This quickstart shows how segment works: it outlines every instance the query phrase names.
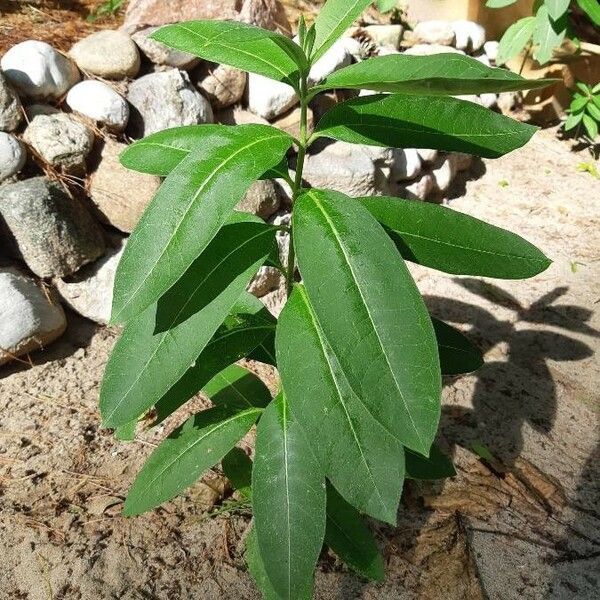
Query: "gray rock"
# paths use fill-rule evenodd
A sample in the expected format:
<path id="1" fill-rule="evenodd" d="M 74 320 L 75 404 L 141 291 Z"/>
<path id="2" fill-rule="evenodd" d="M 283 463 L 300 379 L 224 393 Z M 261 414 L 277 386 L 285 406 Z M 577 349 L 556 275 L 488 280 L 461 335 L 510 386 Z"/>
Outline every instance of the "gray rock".
<path id="1" fill-rule="evenodd" d="M 92 34 L 76 43 L 71 49 L 69 54 L 83 72 L 109 79 L 116 80 L 135 77 L 140 69 L 140 55 L 137 47 L 129 35 L 120 31 L 103 30 Z"/>
<path id="2" fill-rule="evenodd" d="M 197 86 L 209 100 L 213 108 L 218 110 L 230 106 L 239 102 L 243 97 L 247 82 L 247 73 L 226 65 L 218 65 L 206 63 L 198 72 L 194 74 L 198 79 Z"/>
<path id="3" fill-rule="evenodd" d="M 269 125 L 269 121 L 248 110 L 237 107 L 229 107 L 222 110 L 215 114 L 215 122 L 227 125 L 256 124 Z"/>
<path id="4" fill-rule="evenodd" d="M 427 200 L 435 188 L 435 182 L 431 173 L 424 173 L 417 179 L 408 185 L 404 184 L 399 186 L 394 189 L 394 195 L 398 196 L 405 199 L 414 200 Z"/>
<path id="5" fill-rule="evenodd" d="M 99 213 L 100 218 L 109 224 L 124 232 L 131 232 L 136 226 L 146 207 L 157 191 L 161 182 L 160 178 L 153 176 L 129 170 L 122 166 L 119 160 L 119 155 L 128 146 L 111 140 L 107 140 L 101 151 L 97 168 L 91 175 L 89 189 L 90 196 Z"/>
<path id="6" fill-rule="evenodd" d="M 59 113 L 51 115 L 38 115 L 30 122 L 23 136 L 24 141 L 34 149 L 44 161 L 53 167 L 61 169 L 67 173 L 80 174 L 85 172 L 85 161 L 93 146 L 94 138 L 92 133 L 86 126 L 64 113 Z"/>
<path id="7" fill-rule="evenodd" d="M 237 210 L 254 214 L 264 219 L 267 219 L 279 210 L 281 202 L 281 191 L 276 183 L 270 180 L 261 180 L 253 183 L 244 197 L 237 206 Z"/>
<path id="8" fill-rule="evenodd" d="M 430 44 L 437 44 L 445 46 L 450 46 L 454 44 L 455 40 L 455 33 L 451 24 L 446 21 L 438 20 L 422 21 L 416 25 L 413 31 L 413 39 L 419 43 Z"/>
<path id="9" fill-rule="evenodd" d="M 159 28 L 155 27 L 149 27 L 132 34 L 132 38 L 144 55 L 154 64 L 160 66 L 164 66 L 184 70 L 188 70 L 192 69 L 199 64 L 200 60 L 199 58 L 191 54 L 173 49 L 148 37 Z"/>
<path id="10" fill-rule="evenodd" d="M 320 82 L 334 72 L 351 64 L 352 60 L 352 56 L 349 45 L 354 41 L 350 38 L 341 38 L 334 43 L 325 53 L 312 67 L 309 74 L 309 80 L 312 85 Z"/>
<path id="11" fill-rule="evenodd" d="M 459 49 L 472 52 L 476 52 L 482 48 L 486 41 L 486 33 L 484 27 L 473 21 L 465 20 L 452 21 L 451 26 L 455 34 L 455 46 Z"/>
<path id="12" fill-rule="evenodd" d="M 393 153 L 394 159 L 391 170 L 391 176 L 393 181 L 397 182 L 415 179 L 421 172 L 422 167 L 420 157 L 416 149 L 394 149 Z"/>
<path id="13" fill-rule="evenodd" d="M 255 73 L 248 74 L 248 105 L 251 111 L 264 119 L 271 120 L 283 114 L 297 104 L 299 100 L 295 90 L 290 86 L 284 83 L 276 81 Z"/>
<path id="14" fill-rule="evenodd" d="M 53 298 L 46 293 L 30 278 L 25 276 L 15 269 L 11 268 L 0 268 L 0 365 L 30 352 L 44 347 L 62 335 L 66 328 L 66 320 L 65 315 L 59 303 L 53 301 Z"/>
<path id="15" fill-rule="evenodd" d="M 259 270 L 247 288 L 248 292 L 257 297 L 262 297 L 275 290 L 280 286 L 283 280 L 282 273 L 276 268 L 267 266 L 263 266 Z"/>
<path id="16" fill-rule="evenodd" d="M 9 49 L 0 61 L 1 68 L 7 78 L 21 94 L 34 99 L 58 99 L 62 96 L 76 83 L 80 80 L 80 74 L 75 64 L 48 44 L 40 41 L 29 40 L 18 44 Z"/>
<path id="17" fill-rule="evenodd" d="M 0 131 L 10 132 L 15 130 L 21 122 L 23 116 L 22 111 L 22 106 L 18 95 L 0 70 Z"/>
<path id="18" fill-rule="evenodd" d="M 38 177 L 14 183 L 0 186 L 0 223 L 6 230 L 3 234 L 8 240 L 12 251 L 23 259 L 31 270 L 40 277 L 62 277 L 72 274 L 84 265 L 94 260 L 103 254 L 105 247 L 103 236 L 99 228 L 83 205 L 75 199 L 68 196 L 58 184 L 44 177 Z"/>
<path id="19" fill-rule="evenodd" d="M 483 49 L 486 55 L 492 64 L 496 63 L 499 45 L 499 41 L 488 41 L 484 43 Z"/>
<path id="20" fill-rule="evenodd" d="M 133 137 L 142 137 L 172 127 L 197 124 L 212 123 L 214 118 L 210 103 L 193 87 L 187 74 L 176 69 L 150 74 L 133 81 L 129 88 L 128 99 L 133 108 L 130 119 L 132 133 Z"/>
<path id="21" fill-rule="evenodd" d="M 95 80 L 86 80 L 75 85 L 67 95 L 66 102 L 72 110 L 115 132 L 123 131 L 128 123 L 129 115 L 129 106 L 126 100 L 111 87 L 103 82 Z"/>
<path id="22" fill-rule="evenodd" d="M 53 280 L 60 295 L 66 304 L 75 311 L 85 317 L 100 324 L 106 324 L 110 321 L 114 281 L 117 267 L 124 250 L 126 241 L 121 239 L 115 248 L 109 249 L 106 255 L 99 260 L 84 267 L 70 278 Z"/>
<path id="23" fill-rule="evenodd" d="M 36 116 L 41 115 L 45 115 L 45 116 L 58 114 L 62 112 L 55 107 L 51 105 L 42 103 L 33 103 L 35 104 L 30 104 L 25 107 L 25 111 L 27 118 L 28 122 L 33 120 Z"/>
<path id="24" fill-rule="evenodd" d="M 396 49 L 399 48 L 402 38 L 404 30 L 403 26 L 399 24 L 393 24 L 391 25 L 371 25 L 364 28 L 370 37 L 377 45 Z"/>
<path id="25" fill-rule="evenodd" d="M 27 157 L 27 153 L 21 142 L 14 136 L 8 133 L 0 132 L 0 182 L 1 182 L 19 173 L 25 164 Z"/>

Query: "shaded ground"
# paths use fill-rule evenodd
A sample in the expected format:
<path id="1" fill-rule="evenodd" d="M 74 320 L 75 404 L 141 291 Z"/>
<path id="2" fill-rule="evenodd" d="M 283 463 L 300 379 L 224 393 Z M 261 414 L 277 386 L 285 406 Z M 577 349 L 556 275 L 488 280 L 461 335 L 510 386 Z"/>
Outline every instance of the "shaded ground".
<path id="1" fill-rule="evenodd" d="M 533 282 L 494 282 L 468 278 L 455 279 L 416 267 L 413 271 L 434 313 L 462 326 L 486 352 L 486 365 L 478 374 L 447 383 L 440 440 L 454 454 L 459 476 L 442 484 L 407 484 L 397 530 L 377 525 L 378 538 L 388 564 L 388 581 L 382 585 L 364 585 L 327 555 L 318 567 L 317 599 L 537 599 L 597 598 L 600 553 L 598 360 L 599 241 L 598 236 L 600 181 L 575 169 L 588 156 L 572 154 L 567 144 L 556 140 L 553 131 L 540 132 L 526 148 L 480 167 L 481 179 L 465 182 L 466 197 L 453 200 L 453 207 L 514 230 L 535 242 L 555 260 L 551 268 Z M 119 514 L 128 485 L 162 432 L 141 435 L 132 445 L 116 442 L 108 432 L 100 431 L 97 407 L 98 384 L 116 332 L 97 328 L 71 314 L 68 335 L 45 352 L 32 356 L 34 366 L 16 365 L 0 368 L 0 549 L 0 599 L 95 599 L 254 599 L 258 596 L 244 568 L 242 553 L 249 520 L 247 513 L 208 518 L 206 511 L 231 494 L 217 470 L 182 497 L 143 517 L 125 520 Z M 480 461 L 472 446 L 484 446 L 493 457 Z"/>

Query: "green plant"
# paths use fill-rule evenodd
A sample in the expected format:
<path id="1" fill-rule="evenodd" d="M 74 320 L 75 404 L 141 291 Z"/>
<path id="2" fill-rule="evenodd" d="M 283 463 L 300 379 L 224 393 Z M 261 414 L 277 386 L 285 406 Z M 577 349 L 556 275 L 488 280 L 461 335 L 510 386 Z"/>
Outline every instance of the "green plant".
<path id="1" fill-rule="evenodd" d="M 246 552 L 250 570 L 267 598 L 307 598 L 311 595 L 313 572 L 324 542 L 363 578 L 383 579 L 383 563 L 363 515 L 395 524 L 404 478 L 442 478 L 454 474 L 451 462 L 433 445 L 440 414 L 441 376 L 471 372 L 482 364 L 481 354 L 460 332 L 430 316 L 405 264 L 406 260 L 449 273 L 514 279 L 535 276 L 551 263 L 540 251 L 521 237 L 445 207 L 384 197 L 351 198 L 333 191 L 303 188 L 303 166 L 308 149 L 319 137 L 377 146 L 433 148 L 495 158 L 526 144 L 536 129 L 452 96 L 540 87 L 548 81 L 528 81 L 504 69 L 492 69 L 469 57 L 458 55 L 376 57 L 340 70 L 315 85 L 309 84 L 309 70 L 369 4 L 371 0 L 329 0 L 310 29 L 300 20 L 299 45 L 277 33 L 234 22 L 200 21 L 165 26 L 152 35 L 157 41 L 213 62 L 229 64 L 291 85 L 302 107 L 299 139 L 266 125 L 202 125 L 163 130 L 131 145 L 120 158 L 131 169 L 166 178 L 129 240 L 115 281 L 112 323 L 126 323 L 107 365 L 100 401 L 103 424 L 127 439 L 135 422 L 150 412 L 157 425 L 202 389 L 214 406 L 194 415 L 159 444 L 138 475 L 125 501 L 124 515 L 137 515 L 177 496 L 218 462 L 244 499 L 251 499 L 254 521 Z M 234 209 L 254 179 L 277 177 L 287 180 L 293 191 L 293 216 L 289 227 L 290 249 L 286 265 L 281 265 L 275 235 L 279 229 Z M 262 264 L 276 266 L 285 275 L 289 297 L 278 321 L 245 289 Z M 338 88 L 371 90 L 382 93 L 350 99 L 333 107 L 308 134 L 307 105 L 320 92 Z M 282 386 L 276 397 L 250 372 L 234 363 L 245 357 L 278 367 Z M 254 463 L 234 446 L 257 423 Z M 288 155 L 296 147 L 295 173 L 290 177 Z"/>
<path id="2" fill-rule="evenodd" d="M 526 57 L 533 49 L 533 57 L 541 64 L 547 63 L 552 57 L 553 51 L 560 46 L 565 38 L 569 33 L 569 15 L 572 8 L 576 3 L 592 23 L 600 27 L 600 5 L 597 0 L 535 0 L 533 7 L 533 15 L 522 18 L 511 25 L 507 30 L 500 41 L 496 64 L 501 65 L 527 48 Z M 490 8 L 503 8 L 513 4 L 518 0 L 487 0 L 486 6 Z"/>
<path id="3" fill-rule="evenodd" d="M 101 3 L 87 18 L 88 22 L 93 22 L 104 17 L 109 16 L 113 16 L 123 8 L 126 0 L 108 0 Z"/>
<path id="4" fill-rule="evenodd" d="M 592 144 L 598 136 L 600 120 L 600 82 L 593 87 L 582 82 L 577 82 L 577 89 L 573 94 L 564 126 L 565 131 L 569 131 L 576 128 L 576 136 L 579 137 L 582 126 Z"/>

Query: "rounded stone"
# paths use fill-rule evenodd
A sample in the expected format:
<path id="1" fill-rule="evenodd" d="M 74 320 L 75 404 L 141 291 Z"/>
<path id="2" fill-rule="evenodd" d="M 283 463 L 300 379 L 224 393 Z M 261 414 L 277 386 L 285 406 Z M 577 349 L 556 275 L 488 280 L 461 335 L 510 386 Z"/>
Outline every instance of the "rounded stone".
<path id="1" fill-rule="evenodd" d="M 422 21 L 416 25 L 413 31 L 413 38 L 418 42 L 428 44 L 437 44 L 447 46 L 453 45 L 455 41 L 455 33 L 453 27 L 449 22 L 441 20 Z"/>
<path id="2" fill-rule="evenodd" d="M 210 101 L 213 108 L 217 110 L 236 104 L 242 99 L 246 87 L 247 79 L 247 74 L 242 71 L 226 65 L 222 65 L 206 64 L 197 74 L 199 78 L 198 87 Z"/>
<path id="3" fill-rule="evenodd" d="M 27 153 L 21 142 L 14 136 L 4 132 L 0 132 L 0 182 L 16 175 L 24 166 L 27 158 Z"/>
<path id="4" fill-rule="evenodd" d="M 486 40 L 486 35 L 484 27 L 473 21 L 465 20 L 458 20 L 451 23 L 452 28 L 455 34 L 455 46 L 459 49 L 467 51 L 475 52 L 479 50 L 483 47 Z"/>
<path id="5" fill-rule="evenodd" d="M 78 42 L 72 47 L 69 53 L 82 71 L 108 79 L 122 79 L 136 77 L 140 67 L 140 55 L 137 47 L 129 35 L 120 31 L 105 30 L 94 33 Z"/>
<path id="6" fill-rule="evenodd" d="M 80 74 L 75 64 L 67 57 L 60 53 L 47 43 L 33 40 L 28 40 L 12 47 L 2 58 L 0 62 L 1 67 L 10 83 L 22 94 L 33 99 L 57 99 L 61 97 L 76 83 L 80 80 Z"/>
<path id="7" fill-rule="evenodd" d="M 68 115 L 63 113 L 49 115 L 38 115 L 30 123 L 25 131 L 23 138 L 38 153 L 42 159 L 55 168 L 59 168 L 68 173 L 77 173 L 85 170 L 85 161 L 93 146 L 94 136 L 88 128 Z"/>
<path id="8" fill-rule="evenodd" d="M 66 99 L 67 104 L 72 110 L 101 124 L 114 131 L 121 131 L 125 129 L 129 118 L 129 105 L 125 99 L 107 84 L 96 80 L 86 80 L 75 85 L 69 92 Z"/>
<path id="9" fill-rule="evenodd" d="M 137 45 L 142 53 L 155 65 L 164 66 L 186 70 L 192 69 L 199 64 L 200 59 L 194 55 L 171 48 L 151 38 L 150 35 L 159 28 L 155 27 L 150 27 L 137 32 L 132 35 L 132 39 Z"/>
<path id="10" fill-rule="evenodd" d="M 0 70 L 0 131 L 10 132 L 15 130 L 21 122 L 23 116 L 22 111 L 22 106 L 19 98 L 16 92 L 8 82 Z"/>

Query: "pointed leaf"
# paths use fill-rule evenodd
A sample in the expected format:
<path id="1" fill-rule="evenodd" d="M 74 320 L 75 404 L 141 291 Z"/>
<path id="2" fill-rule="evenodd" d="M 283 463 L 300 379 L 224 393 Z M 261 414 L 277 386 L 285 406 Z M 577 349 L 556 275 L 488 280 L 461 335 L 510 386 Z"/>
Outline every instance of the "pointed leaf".
<path id="1" fill-rule="evenodd" d="M 313 64 L 333 45 L 361 14 L 368 6 L 372 0 L 328 0 L 320 10 L 314 25 L 316 34 L 314 46 L 314 51 L 311 58 Z"/>
<path id="2" fill-rule="evenodd" d="M 565 14 L 569 7 L 571 0 L 544 0 L 545 5 L 547 8 L 549 16 L 555 21 L 557 20 Z"/>
<path id="3" fill-rule="evenodd" d="M 502 65 L 510 59 L 520 53 L 525 47 L 531 39 L 536 24 L 536 20 L 534 16 L 530 16 L 521 19 L 512 24 L 506 31 L 502 37 L 499 44 L 496 60 L 496 65 Z"/>
<path id="4" fill-rule="evenodd" d="M 281 600 L 281 596 L 276 593 L 270 581 L 265 569 L 263 561 L 260 554 L 255 528 L 253 527 L 250 531 L 246 539 L 246 547 L 245 558 L 250 573 L 257 586 L 261 592 L 264 600 Z"/>
<path id="5" fill-rule="evenodd" d="M 582 110 L 581 112 L 569 114 L 566 120 L 564 127 L 567 132 L 577 126 L 581 121 L 583 119 L 584 113 Z"/>
<path id="6" fill-rule="evenodd" d="M 468 56 L 442 54 L 430 56 L 410 56 L 402 54 L 394 54 L 373 58 L 354 64 L 333 73 L 320 84 L 311 90 L 312 95 L 324 90 L 346 88 L 419 95 L 452 95 L 510 91 L 545 87 L 557 81 L 552 79 L 528 80 L 506 69 L 490 68 L 479 61 Z"/>
<path id="7" fill-rule="evenodd" d="M 154 32 L 151 38 L 175 49 L 192 54 L 208 61 L 232 66 L 242 70 L 260 74 L 266 77 L 289 84 L 297 89 L 299 81 L 299 73 L 308 70 L 307 60 L 299 46 L 292 40 L 278 33 L 240 22 L 211 20 L 199 20 L 167 25 Z"/>
<path id="8" fill-rule="evenodd" d="M 110 427 L 123 425 L 137 418 L 164 396 L 184 375 L 195 362 L 225 319 L 251 279 L 268 255 L 272 239 L 269 225 L 258 223 L 236 223 L 223 228 L 200 257 L 195 261 L 185 274 L 160 300 L 127 324 L 109 359 L 101 389 L 100 407 L 104 425 Z"/>
<path id="9" fill-rule="evenodd" d="M 577 0 L 577 3 L 582 10 L 596 26 L 600 27 L 600 4 L 595 0 Z"/>
<path id="10" fill-rule="evenodd" d="M 482 367 L 484 363 L 482 355 L 478 348 L 465 336 L 459 331 L 441 321 L 432 317 L 432 321 L 437 341 L 442 375 L 458 375 L 472 372 Z"/>
<path id="11" fill-rule="evenodd" d="M 308 190 L 297 199 L 293 216 L 296 254 L 308 297 L 328 342 L 353 390 L 382 425 L 405 445 L 426 455 L 436 433 L 440 410 L 441 381 L 437 348 L 432 324 L 420 294 L 402 259 L 386 233 L 364 206 L 342 194 L 330 191 Z"/>
<path id="12" fill-rule="evenodd" d="M 380 12 L 384 13 L 389 12 L 395 8 L 398 4 L 398 0 L 377 0 L 377 7 Z"/>
<path id="13" fill-rule="evenodd" d="M 203 391 L 215 405 L 240 410 L 252 407 L 266 407 L 272 399 L 271 395 L 267 387 L 257 376 L 241 366 L 234 364 L 229 366 L 215 376 L 203 387 Z"/>
<path id="14" fill-rule="evenodd" d="M 431 449 L 430 456 L 427 458 L 411 451 L 407 451 L 406 456 L 406 469 L 408 478 L 420 480 L 427 480 L 442 479 L 455 476 L 456 471 L 451 460 L 434 444 Z"/>
<path id="15" fill-rule="evenodd" d="M 339 558 L 360 575 L 369 580 L 381 582 L 385 579 L 384 563 L 371 531 L 358 512 L 339 495 L 332 485 L 327 485 L 327 515 L 325 539 L 325 543 L 337 554 Z"/>
<path id="16" fill-rule="evenodd" d="M 244 498 L 251 499 L 252 495 L 251 490 L 252 462 L 246 453 L 238 447 L 234 447 L 222 460 L 222 468 L 225 475 L 231 483 L 234 489 L 238 491 Z"/>
<path id="17" fill-rule="evenodd" d="M 598 123 L 591 117 L 585 113 L 582 120 L 585 128 L 591 140 L 595 140 L 598 135 Z"/>
<path id="18" fill-rule="evenodd" d="M 404 477 L 404 453 L 402 445 L 380 421 L 380 417 L 368 401 L 363 401 L 351 388 L 337 358 L 326 340 L 303 286 L 297 285 L 280 316 L 277 329 L 277 364 L 292 414 L 310 439 L 326 475 L 348 502 L 363 512 L 391 524 L 395 524 Z"/>
<path id="19" fill-rule="evenodd" d="M 586 107 L 586 110 L 590 116 L 598 122 L 600 122 L 600 108 L 599 108 L 594 104 L 590 102 Z"/>
<path id="20" fill-rule="evenodd" d="M 487 0 L 485 5 L 486 7 L 496 9 L 505 7 L 513 4 L 517 2 L 517 0 Z"/>
<path id="21" fill-rule="evenodd" d="M 489 224 L 470 216 L 448 208 L 428 203 L 399 200 L 395 198 L 374 197 L 358 199 L 384 227 L 405 259 L 451 274 L 493 277 L 504 279 L 521 279 L 531 277 L 547 269 L 551 262 L 540 250 L 516 234 Z"/>
<path id="22" fill-rule="evenodd" d="M 135 435 L 137 424 L 137 419 L 115 429 L 115 438 L 120 441 L 132 441 L 135 439 Z"/>
<path id="23" fill-rule="evenodd" d="M 281 161 L 291 143 L 291 138 L 286 134 L 268 126 L 254 125 L 236 126 L 206 138 L 200 148 L 177 166 L 167 178 L 152 201 L 129 240 L 117 271 L 114 290 L 113 309 L 113 322 L 126 321 L 145 309 L 169 289 L 210 243 L 254 180 L 267 170 Z"/>
<path id="24" fill-rule="evenodd" d="M 479 105 L 450 97 L 432 96 L 419 97 L 395 94 L 358 97 L 336 105 L 323 116 L 316 129 L 317 136 L 323 136 L 352 143 L 401 148 L 428 148 L 463 152 L 489 158 L 495 158 L 522 146 L 529 140 L 537 128 L 493 112 Z"/>
<path id="25" fill-rule="evenodd" d="M 289 411 L 285 398 L 281 393 L 265 411 L 257 427 L 255 459 L 252 478 L 253 508 L 256 532 L 260 555 L 272 586 L 280 597 L 286 600 L 310 598 L 313 584 L 313 573 L 324 540 L 326 500 L 324 476 L 311 451 L 310 443 Z"/>
<path id="26" fill-rule="evenodd" d="M 167 437 L 151 455 L 138 475 L 128 494 L 123 511 L 125 516 L 137 515 L 156 507 L 178 495 L 191 485 L 208 469 L 220 461 L 250 429 L 261 413 L 261 409 L 254 408 L 239 412 L 233 412 L 222 407 L 218 407 L 197 413 Z"/>
<path id="27" fill-rule="evenodd" d="M 560 46 L 566 34 L 566 19 L 562 19 L 558 21 L 553 21 L 549 14 L 547 5 L 541 6 L 536 15 L 536 19 L 535 28 L 533 34 L 533 42 L 538 45 L 534 52 L 534 57 L 540 64 L 544 64 L 549 61 L 552 57 L 554 49 Z"/>

